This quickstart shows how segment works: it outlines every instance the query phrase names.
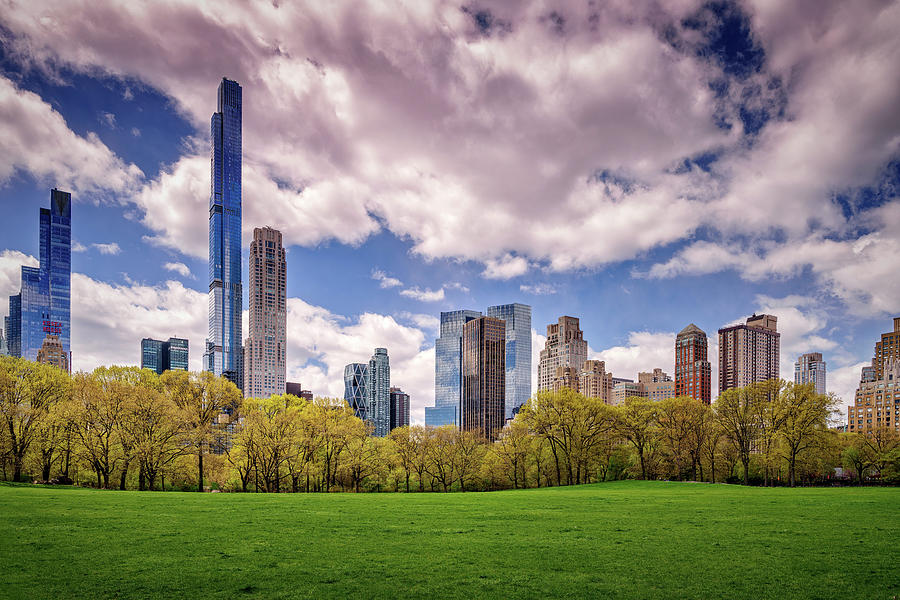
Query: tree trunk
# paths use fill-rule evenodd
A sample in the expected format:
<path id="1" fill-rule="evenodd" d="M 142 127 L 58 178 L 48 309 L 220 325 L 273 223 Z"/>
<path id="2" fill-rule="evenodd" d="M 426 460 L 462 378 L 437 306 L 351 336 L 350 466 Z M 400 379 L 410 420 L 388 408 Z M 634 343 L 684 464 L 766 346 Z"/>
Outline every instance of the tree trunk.
<path id="1" fill-rule="evenodd" d="M 126 490 L 126 482 L 129 464 L 128 462 L 125 462 L 123 466 L 122 472 L 120 478 L 120 490 Z"/>
<path id="2" fill-rule="evenodd" d="M 198 447 L 198 473 L 199 477 L 198 490 L 199 492 L 203 492 L 204 485 L 203 484 L 203 452 L 202 443 Z"/>
<path id="3" fill-rule="evenodd" d="M 741 456 L 741 460 L 744 472 L 743 475 L 743 481 L 744 485 L 749 485 L 749 456 Z"/>
<path id="4" fill-rule="evenodd" d="M 410 491 L 410 484 L 409 486 L 410 479 L 410 475 L 408 471 L 407 470 L 406 477 L 406 492 L 409 493 Z"/>

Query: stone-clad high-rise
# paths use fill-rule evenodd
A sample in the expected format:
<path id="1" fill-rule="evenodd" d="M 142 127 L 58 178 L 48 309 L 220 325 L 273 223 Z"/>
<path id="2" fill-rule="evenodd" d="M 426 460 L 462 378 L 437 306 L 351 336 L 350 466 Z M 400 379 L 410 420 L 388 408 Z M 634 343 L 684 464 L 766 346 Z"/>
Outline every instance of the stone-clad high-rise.
<path id="1" fill-rule="evenodd" d="M 548 325 L 545 347 L 540 353 L 538 369 L 538 390 L 554 390 L 558 367 L 566 367 L 576 370 L 581 369 L 587 359 L 587 343 L 583 338 L 583 333 L 579 325 L 579 319 L 571 316 L 563 316 L 558 319 L 558 323 Z M 577 374 L 572 376 L 577 378 Z"/>
<path id="2" fill-rule="evenodd" d="M 743 324 L 718 329 L 719 341 L 719 393 L 729 389 L 745 387 L 750 384 L 779 378 L 780 372 L 779 364 L 780 356 L 780 335 L 777 331 L 777 317 L 770 315 L 753 315 Z"/>
<path id="3" fill-rule="evenodd" d="M 255 228 L 249 255 L 249 329 L 244 350 L 245 376 L 243 389 L 246 396 L 255 397 L 268 397 L 272 395 L 285 393 L 286 377 L 286 257 L 281 232 L 269 227 Z"/>
<path id="4" fill-rule="evenodd" d="M 9 316 L 7 324 L 8 350 L 11 355 L 36 360 L 47 336 L 57 336 L 59 340 L 54 340 L 54 347 L 60 346 L 67 357 L 67 365 L 71 367 L 70 335 L 71 271 L 71 194 L 54 188 L 51 192 L 50 209 L 40 208 L 39 267 L 21 266 L 21 290 L 19 294 L 9 297 Z"/>
<path id="5" fill-rule="evenodd" d="M 209 331 L 204 358 L 204 369 L 226 377 L 239 387 L 243 387 L 242 342 L 242 276 L 241 272 L 242 178 L 242 90 L 237 82 L 223 78 L 218 89 L 218 107 L 211 119 L 211 189 L 209 207 Z"/>
<path id="6" fill-rule="evenodd" d="M 695 325 L 691 323 L 677 334 L 675 345 L 675 396 L 689 396 L 707 404 L 711 404 L 711 364 L 708 359 L 708 341 L 706 333 Z"/>

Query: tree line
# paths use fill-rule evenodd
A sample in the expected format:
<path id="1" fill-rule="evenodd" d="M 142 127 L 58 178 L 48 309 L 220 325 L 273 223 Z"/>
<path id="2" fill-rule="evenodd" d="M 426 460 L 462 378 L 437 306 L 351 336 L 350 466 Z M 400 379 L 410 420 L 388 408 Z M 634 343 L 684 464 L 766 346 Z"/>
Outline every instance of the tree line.
<path id="1" fill-rule="evenodd" d="M 656 402 L 633 397 L 616 407 L 567 389 L 536 393 L 493 443 L 451 426 L 432 428 L 417 425 L 395 429 L 385 438 L 372 437 L 370 424 L 358 419 L 342 399 L 320 398 L 309 401 L 290 395 L 246 399 L 230 381 L 205 372 L 168 371 L 161 375 L 134 367 L 106 367 L 70 375 L 54 367 L 3 355 L 0 360 L 0 476 L 8 480 L 47 481 L 123 489 L 216 489 L 247 492 L 414 491 L 461 491 L 558 486 L 632 478 L 791 485 L 820 483 L 834 478 L 835 467 L 843 467 L 860 482 L 876 476 L 883 481 L 900 480 L 900 440 L 893 429 L 881 429 L 871 434 L 839 433 L 827 427 L 836 403 L 834 396 L 816 394 L 812 387 L 775 380 L 724 392 L 711 407 L 685 396 Z"/>

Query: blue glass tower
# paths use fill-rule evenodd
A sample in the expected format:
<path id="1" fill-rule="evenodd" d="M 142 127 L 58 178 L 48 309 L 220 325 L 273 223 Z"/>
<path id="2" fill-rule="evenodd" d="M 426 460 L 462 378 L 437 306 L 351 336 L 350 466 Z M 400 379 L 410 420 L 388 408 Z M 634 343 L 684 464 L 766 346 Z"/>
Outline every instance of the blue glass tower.
<path id="1" fill-rule="evenodd" d="M 242 146 L 242 90 L 237 82 L 224 78 L 218 87 L 218 110 L 211 117 L 211 190 L 209 208 L 209 331 L 204 358 L 204 368 L 218 375 L 223 375 L 243 389 L 242 324 L 241 224 Z"/>
<path id="2" fill-rule="evenodd" d="M 71 364 L 70 342 L 71 262 L 71 194 L 54 188 L 51 192 L 50 209 L 40 209 L 39 267 L 21 266 L 21 290 L 19 294 L 9 297 L 9 322 L 8 326 L 9 350 L 11 355 L 36 360 L 39 351 L 47 335 L 57 335 Z"/>
<path id="3" fill-rule="evenodd" d="M 506 372 L 505 401 L 505 417 L 509 419 L 514 417 L 520 407 L 527 402 L 531 394 L 532 356 L 531 315 L 531 307 L 523 304 L 515 303 L 488 307 L 486 316 L 500 318 L 506 322 L 505 366 Z"/>
<path id="4" fill-rule="evenodd" d="M 462 378 L 461 363 L 463 330 L 465 323 L 482 316 L 481 312 L 469 310 L 441 312 L 440 336 L 435 343 L 435 407 L 425 407 L 425 421 L 427 426 L 458 425 L 460 404 L 462 391 Z"/>
<path id="5" fill-rule="evenodd" d="M 390 431 L 390 369 L 388 353 L 386 348 L 377 348 L 368 365 L 366 390 L 367 394 L 368 419 L 374 426 L 373 435 L 379 437 L 385 437 Z"/>
<path id="6" fill-rule="evenodd" d="M 345 386 L 344 399 L 348 404 L 358 418 L 365 420 L 369 420 L 368 407 L 369 364 L 352 363 L 345 366 L 344 375 L 344 382 Z"/>

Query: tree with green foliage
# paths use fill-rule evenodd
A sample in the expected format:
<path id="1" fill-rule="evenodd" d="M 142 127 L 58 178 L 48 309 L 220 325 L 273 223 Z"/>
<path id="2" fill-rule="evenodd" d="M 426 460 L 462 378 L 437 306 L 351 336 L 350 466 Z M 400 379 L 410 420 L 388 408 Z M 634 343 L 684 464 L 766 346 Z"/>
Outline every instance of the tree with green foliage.
<path id="1" fill-rule="evenodd" d="M 756 405 L 760 398 L 757 388 L 753 386 L 749 386 L 742 388 L 735 388 L 727 390 L 721 393 L 714 404 L 714 408 L 717 420 L 724 432 L 728 443 L 732 445 L 743 467 L 743 481 L 745 485 L 749 485 L 750 466 L 750 456 L 759 438 L 760 425 L 759 420 L 759 412 Z"/>
<path id="2" fill-rule="evenodd" d="M 782 388 L 779 398 L 782 415 L 778 430 L 779 437 L 784 448 L 782 456 L 788 462 L 790 487 L 794 487 L 796 483 L 796 468 L 798 459 L 816 447 L 828 430 L 828 419 L 838 401 L 833 395 L 816 394 L 813 384 L 801 384 L 788 383 Z"/>
<path id="3" fill-rule="evenodd" d="M 632 446 L 638 457 L 641 471 L 641 479 L 647 479 L 648 471 L 648 456 L 658 436 L 657 416 L 658 410 L 657 404 L 645 398 L 633 397 L 627 397 L 623 405 L 616 407 L 616 431 Z"/>

